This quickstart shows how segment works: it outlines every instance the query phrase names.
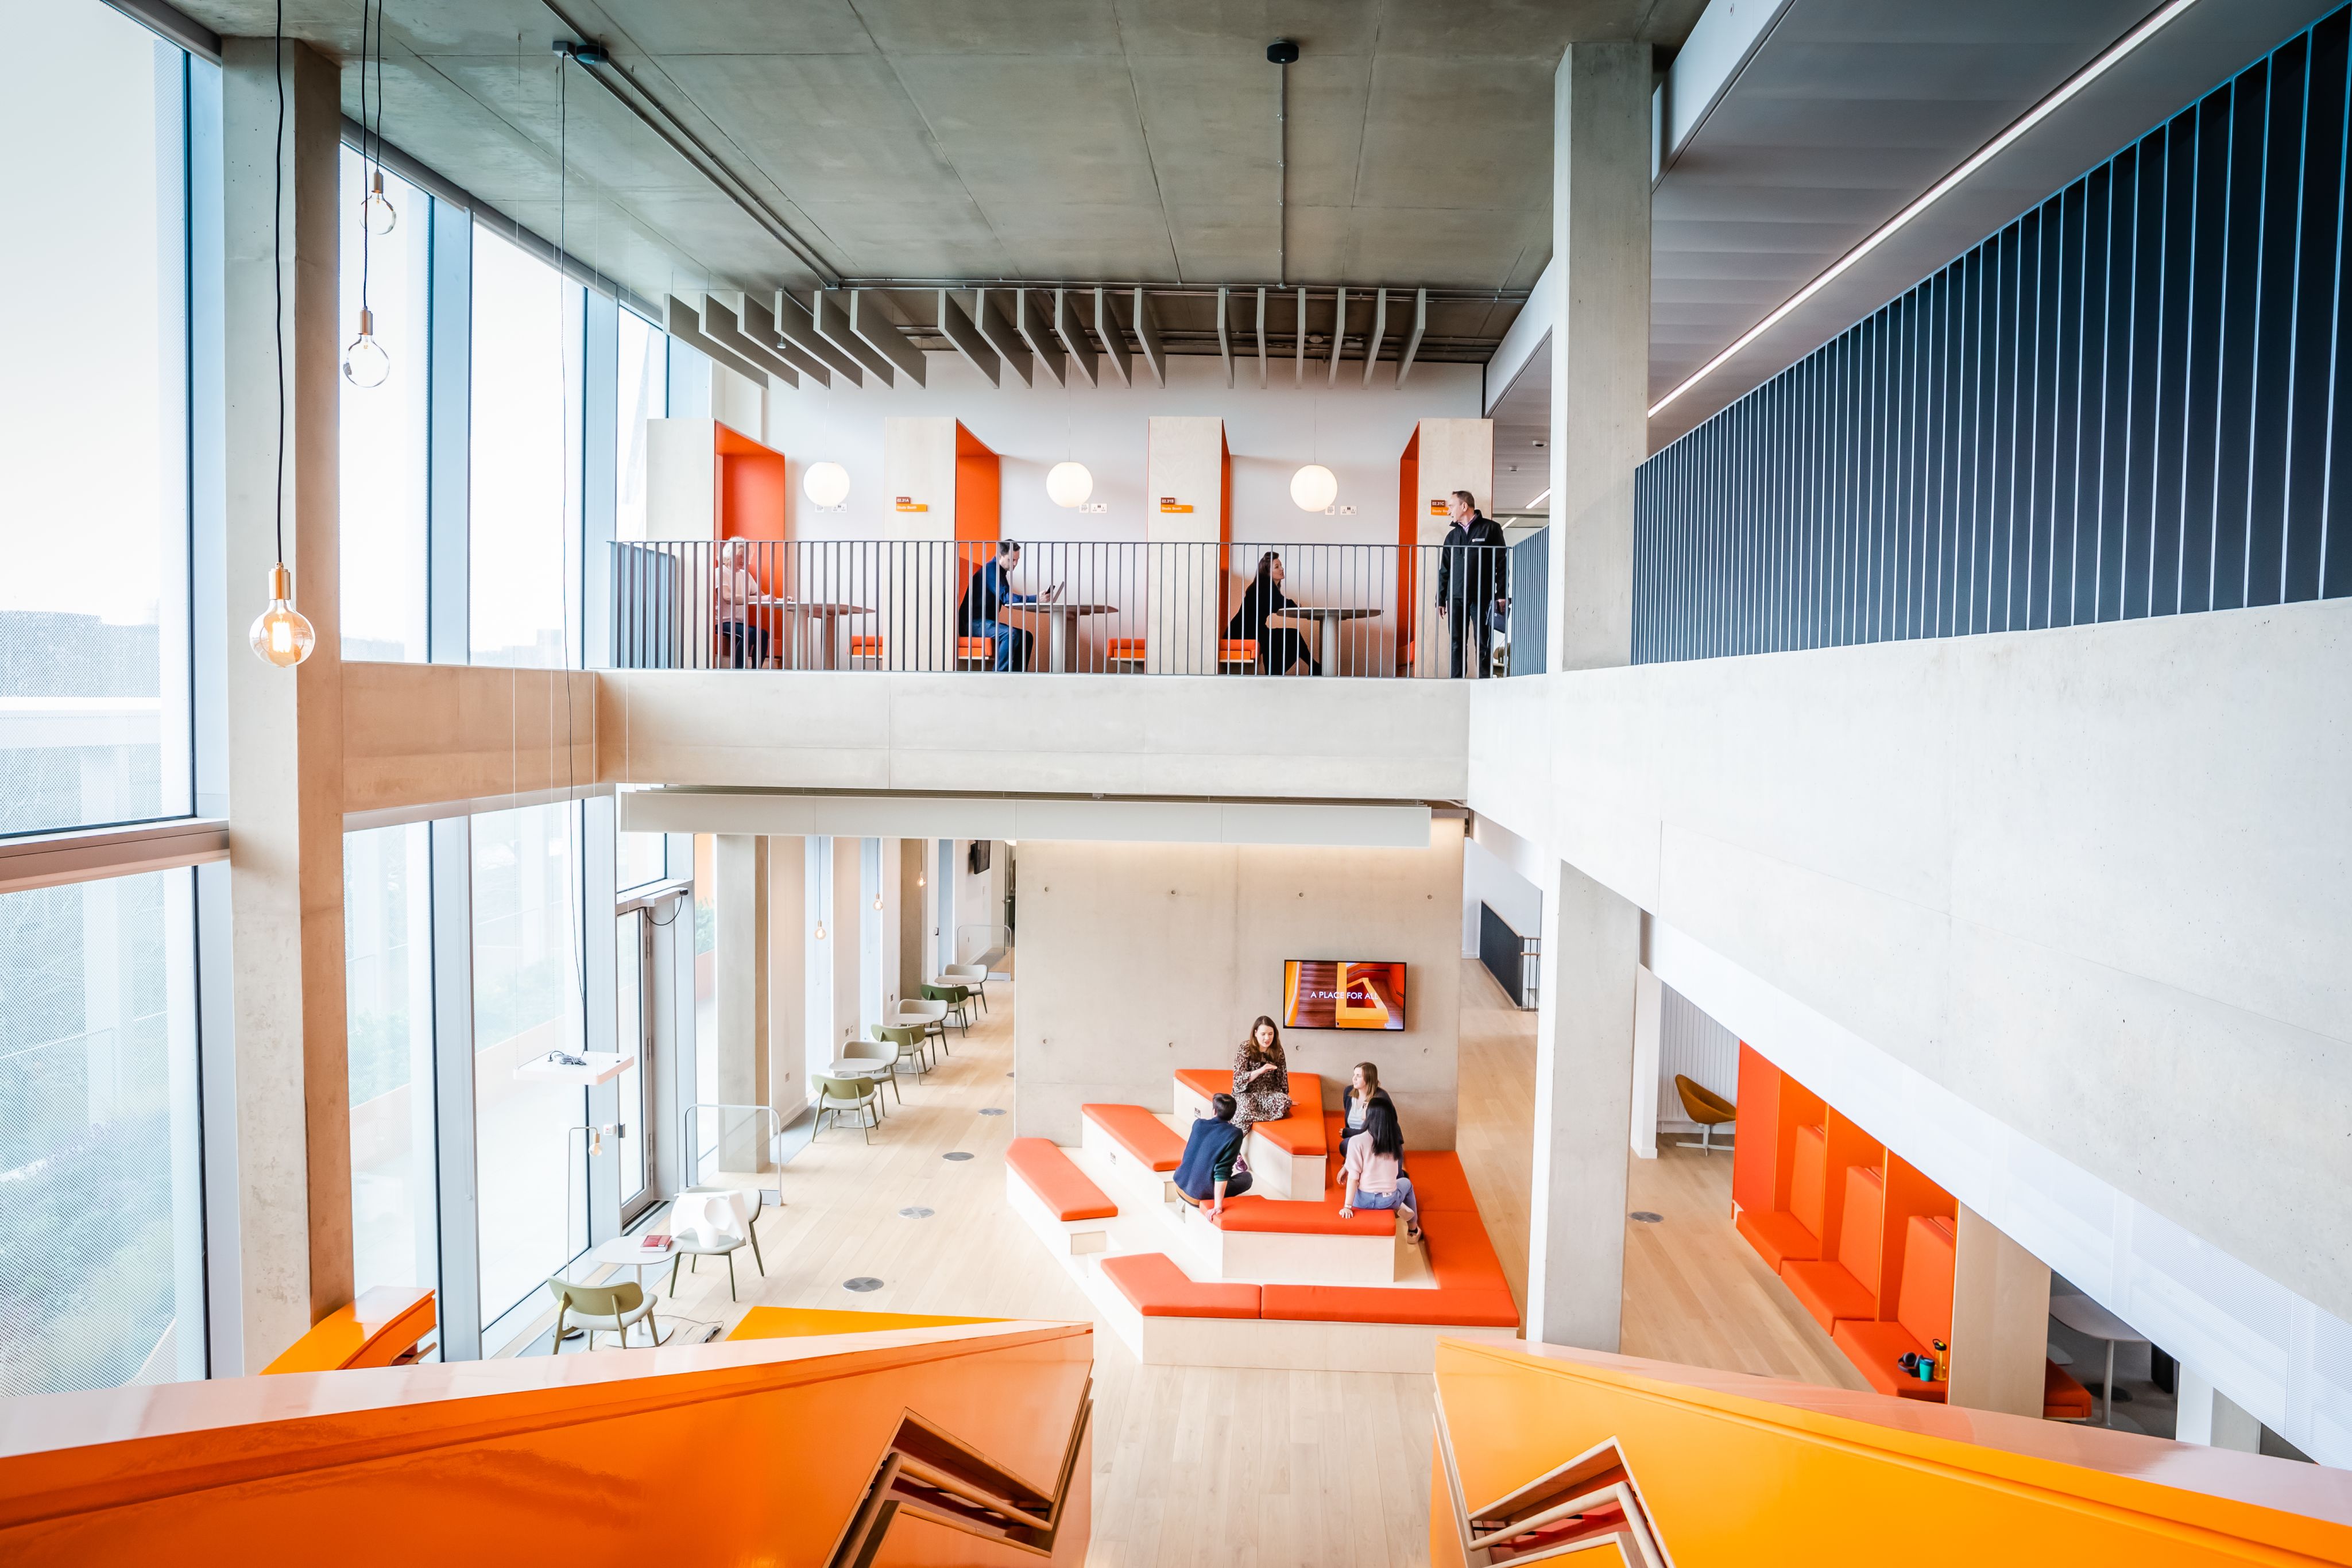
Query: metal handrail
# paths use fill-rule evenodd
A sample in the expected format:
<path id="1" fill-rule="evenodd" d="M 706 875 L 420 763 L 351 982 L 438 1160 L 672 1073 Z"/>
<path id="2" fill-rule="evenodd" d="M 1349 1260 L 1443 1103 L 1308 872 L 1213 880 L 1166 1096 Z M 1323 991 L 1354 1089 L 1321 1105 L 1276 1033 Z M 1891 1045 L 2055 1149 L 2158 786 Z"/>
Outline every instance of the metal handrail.
<path id="1" fill-rule="evenodd" d="M 769 1135 L 769 1153 L 773 1156 L 784 1133 L 782 1115 L 774 1107 L 761 1104 L 709 1102 L 691 1103 L 681 1112 L 681 1146 L 692 1165 L 688 1174 L 690 1181 L 699 1172 L 703 1153 L 696 1143 L 693 1133 L 693 1119 L 698 1113 L 711 1110 L 738 1110 L 763 1113 L 772 1121 L 772 1128 Z"/>

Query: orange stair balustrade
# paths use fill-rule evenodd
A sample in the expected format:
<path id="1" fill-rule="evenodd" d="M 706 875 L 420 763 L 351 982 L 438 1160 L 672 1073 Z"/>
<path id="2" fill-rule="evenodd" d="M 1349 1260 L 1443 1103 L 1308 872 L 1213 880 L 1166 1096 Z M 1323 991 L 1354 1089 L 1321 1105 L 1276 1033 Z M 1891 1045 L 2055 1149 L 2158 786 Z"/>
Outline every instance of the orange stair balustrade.
<path id="1" fill-rule="evenodd" d="M 817 1337 L 764 1337 L 707 1344 L 141 1386 L 0 1401 L 0 1560 L 16 1568 L 152 1562 L 222 1566 L 332 1561 L 348 1568 L 413 1568 L 415 1563 L 639 1560 L 911 1568 L 916 1563 L 1076 1564 L 1085 1561 L 1090 1530 L 1091 1326 L 1008 1322 L 883 1328 Z"/>
<path id="2" fill-rule="evenodd" d="M 2135 1568 L 2221 1568 L 2249 1563 L 2352 1563 L 2352 1475 L 2318 1467 L 2116 1432 L 1540 1344 L 1510 1347 L 1443 1338 L 1437 1345 L 1429 1561 L 1442 1568 L 1486 1568 L 1595 1552 L 1574 1560 L 1654 1568 L 1801 1563 L 1811 1568 L 1958 1568 L 1986 1563 L 2130 1563 Z"/>
<path id="3" fill-rule="evenodd" d="M 419 1287 L 377 1286 L 361 1293 L 354 1301 L 327 1315 L 262 1370 L 265 1375 L 383 1366 L 413 1362 L 423 1340 L 437 1324 L 434 1291 Z"/>

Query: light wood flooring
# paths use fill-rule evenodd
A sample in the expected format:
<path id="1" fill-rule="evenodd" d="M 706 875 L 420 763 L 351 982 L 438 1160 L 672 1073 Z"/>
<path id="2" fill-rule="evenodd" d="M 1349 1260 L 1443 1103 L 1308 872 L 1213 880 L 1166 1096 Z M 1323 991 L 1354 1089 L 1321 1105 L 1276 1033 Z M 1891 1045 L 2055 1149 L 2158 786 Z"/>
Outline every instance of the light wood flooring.
<path id="1" fill-rule="evenodd" d="M 1097 1337 L 1093 1563 L 1126 1568 L 1168 1565 L 1418 1564 L 1426 1561 L 1431 1391 L 1425 1375 L 1142 1367 L 1106 1328 Z M 782 1173 L 785 1207 L 762 1217 L 765 1279 L 739 1253 L 740 1301 L 730 1303 L 723 1266 L 681 1277 L 677 1316 L 730 1326 L 752 1304 L 1090 1319 L 1090 1303 L 1003 1202 L 1003 1152 L 1012 1136 L 1013 1093 L 1010 983 L 990 984 L 991 1011 L 923 1083 L 908 1080 L 869 1145 L 854 1127 L 826 1128 Z M 1669 1149 L 1658 1162 L 1633 1162 L 1633 1207 L 1664 1214 L 1661 1225 L 1628 1224 L 1624 1349 L 1633 1354 L 1854 1386 L 1859 1380 L 1730 1228 L 1728 1157 Z M 1535 1018 L 1513 1008 L 1482 967 L 1465 960 L 1462 1027 L 1460 1152 L 1516 1297 L 1524 1302 Z M 878 1290 L 852 1293 L 845 1281 L 879 1278 Z"/>

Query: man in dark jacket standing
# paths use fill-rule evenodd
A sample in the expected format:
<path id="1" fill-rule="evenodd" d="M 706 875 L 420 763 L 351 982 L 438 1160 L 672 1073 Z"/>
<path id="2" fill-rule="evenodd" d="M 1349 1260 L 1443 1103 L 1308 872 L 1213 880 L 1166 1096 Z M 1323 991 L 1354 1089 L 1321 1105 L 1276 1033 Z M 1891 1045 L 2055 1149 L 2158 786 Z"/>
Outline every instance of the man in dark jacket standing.
<path id="1" fill-rule="evenodd" d="M 1465 679 L 1465 634 L 1473 636 L 1475 663 L 1466 674 L 1479 679 L 1491 674 L 1492 612 L 1507 608 L 1508 559 L 1501 526 L 1479 513 L 1470 491 L 1453 491 L 1449 508 L 1453 522 L 1444 538 L 1436 586 L 1439 613 L 1450 622 L 1451 676 Z"/>

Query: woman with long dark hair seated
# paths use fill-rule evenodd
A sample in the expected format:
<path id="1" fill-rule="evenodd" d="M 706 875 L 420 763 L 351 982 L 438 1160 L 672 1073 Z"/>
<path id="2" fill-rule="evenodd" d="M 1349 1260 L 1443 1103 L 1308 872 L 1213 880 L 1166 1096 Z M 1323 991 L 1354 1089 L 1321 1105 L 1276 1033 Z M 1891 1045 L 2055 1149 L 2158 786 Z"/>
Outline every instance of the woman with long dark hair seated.
<path id="1" fill-rule="evenodd" d="M 1396 1117 L 1386 1101 L 1373 1101 L 1368 1105 L 1364 1130 L 1349 1138 L 1340 1179 L 1342 1200 L 1339 1216 L 1348 1219 L 1356 1209 L 1393 1209 L 1402 1214 L 1406 1225 L 1408 1240 L 1418 1242 L 1421 1238 L 1416 1199 L 1411 1178 L 1402 1172 L 1403 1141 Z"/>
<path id="2" fill-rule="evenodd" d="M 1278 552 L 1268 551 L 1262 555 L 1253 581 L 1244 590 L 1240 603 L 1230 619 L 1224 634 L 1228 640 L 1256 639 L 1259 673 L 1284 674 L 1303 659 L 1317 676 L 1322 674 L 1320 662 L 1313 657 L 1301 632 L 1289 626 L 1268 627 L 1267 621 L 1295 603 L 1282 590 L 1286 571 Z"/>

